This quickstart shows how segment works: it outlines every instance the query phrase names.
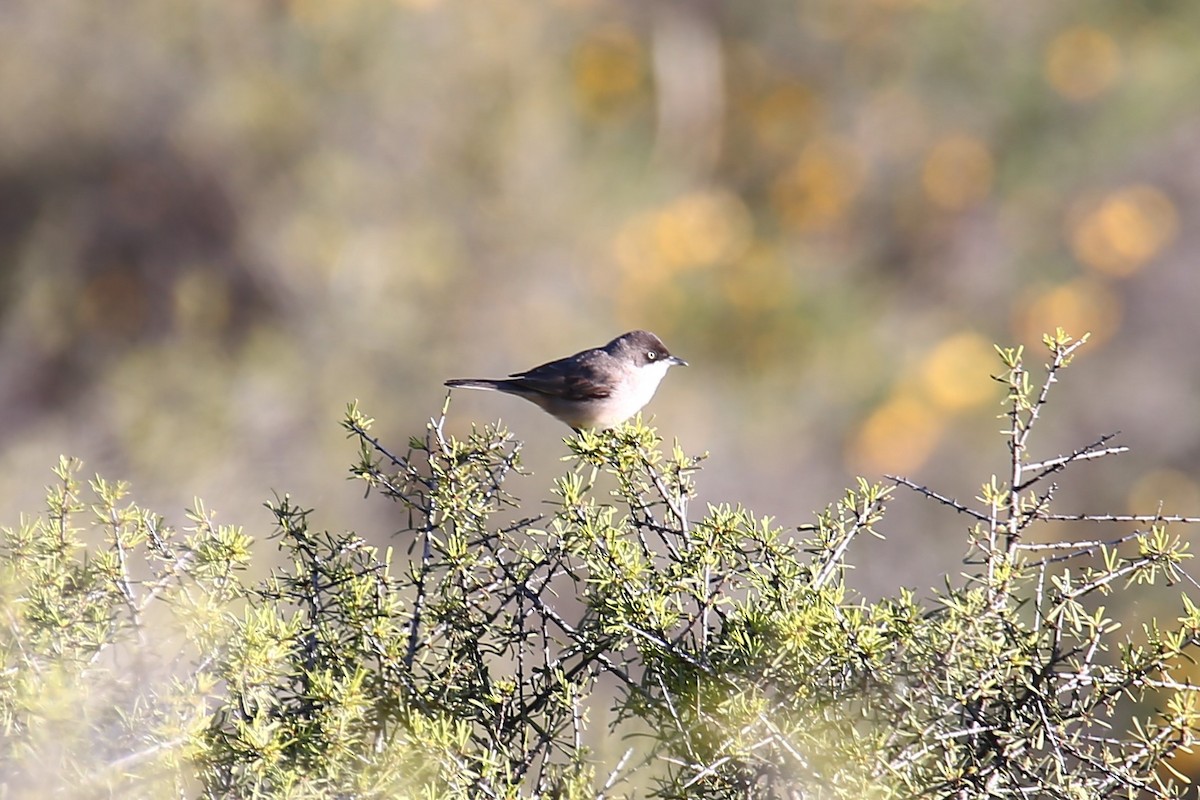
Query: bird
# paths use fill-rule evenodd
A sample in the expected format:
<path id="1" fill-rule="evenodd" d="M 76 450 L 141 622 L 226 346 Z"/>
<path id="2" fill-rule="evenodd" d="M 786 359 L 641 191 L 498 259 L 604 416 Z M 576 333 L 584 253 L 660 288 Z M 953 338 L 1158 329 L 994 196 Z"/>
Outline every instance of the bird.
<path id="1" fill-rule="evenodd" d="M 645 330 L 634 330 L 620 335 L 601 347 L 589 349 L 512 374 L 506 379 L 452 379 L 445 382 L 448 387 L 497 391 L 517 396 L 533 403 L 577 432 L 587 429 L 608 429 L 630 418 L 648 404 L 671 365 L 687 366 L 687 362 L 671 354 L 658 336 Z"/>

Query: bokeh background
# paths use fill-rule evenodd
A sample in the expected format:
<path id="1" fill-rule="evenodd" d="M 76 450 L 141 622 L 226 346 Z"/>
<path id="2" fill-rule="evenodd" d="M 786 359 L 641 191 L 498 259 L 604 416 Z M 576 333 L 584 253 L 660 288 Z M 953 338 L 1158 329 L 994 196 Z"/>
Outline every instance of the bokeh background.
<path id="1" fill-rule="evenodd" d="M 1082 466 L 1064 479 L 1060 511 L 1199 513 L 1200 284 L 1195 219 L 1200 193 L 1200 4 L 1188 0 L 977 3 L 964 0 L 651 1 L 551 0 L 122 0 L 6 0 L 0 11 L 0 521 L 35 509 L 59 452 L 82 457 L 89 469 L 132 481 L 137 497 L 179 523 L 194 494 L 259 537 L 270 531 L 263 501 L 279 490 L 314 508 L 315 524 L 388 540 L 395 511 L 343 479 L 354 454 L 337 424 L 346 403 L 357 398 L 397 449 L 442 407 L 446 377 L 499 375 L 603 342 L 630 327 L 651 328 L 693 366 L 671 373 L 649 409 L 662 435 L 712 455 L 699 479 L 702 501 L 740 502 L 787 525 L 807 521 L 857 475 L 904 474 L 966 500 L 1006 462 L 992 342 L 1036 344 L 1057 325 L 1093 340 L 1057 390 L 1032 455 L 1047 458 L 1119 429 L 1132 454 Z M 901 494 L 887 525 L 889 540 L 858 545 L 856 581 L 870 594 L 928 585 L 940 571 L 958 572 L 966 520 Z M 452 431 L 501 417 L 524 442 L 531 475 L 514 481 L 513 492 L 536 503 L 561 469 L 565 429 L 514 398 L 463 392 L 450 405 Z"/>

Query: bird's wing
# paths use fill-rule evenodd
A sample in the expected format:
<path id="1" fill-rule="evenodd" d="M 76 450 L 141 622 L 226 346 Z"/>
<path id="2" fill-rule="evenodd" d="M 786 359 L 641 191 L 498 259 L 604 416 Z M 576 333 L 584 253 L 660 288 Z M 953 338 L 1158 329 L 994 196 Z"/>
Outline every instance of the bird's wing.
<path id="1" fill-rule="evenodd" d="M 601 350 L 591 350 L 577 355 L 543 364 L 510 376 L 513 381 L 524 388 L 549 396 L 578 401 L 605 398 L 612 394 L 612 388 L 603 371 L 599 369 L 599 362 L 610 357 Z"/>

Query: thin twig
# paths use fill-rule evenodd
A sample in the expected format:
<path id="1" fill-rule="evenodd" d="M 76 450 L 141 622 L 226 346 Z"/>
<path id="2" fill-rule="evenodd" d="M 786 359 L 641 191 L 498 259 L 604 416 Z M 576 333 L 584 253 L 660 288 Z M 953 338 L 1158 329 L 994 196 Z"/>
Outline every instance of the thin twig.
<path id="1" fill-rule="evenodd" d="M 990 517 L 986 514 L 970 508 L 954 499 L 940 494 L 926 487 L 901 476 L 885 475 L 888 480 L 917 492 L 928 498 L 936 501 L 953 509 L 959 513 L 965 514 L 981 521 L 989 521 Z"/>
<path id="2" fill-rule="evenodd" d="M 1171 515 L 1128 515 L 1112 514 L 1104 515 L 1082 514 L 1046 514 L 1039 516 L 1039 519 L 1047 521 L 1077 521 L 1100 522 L 1129 522 L 1154 524 L 1159 523 L 1170 523 L 1193 524 L 1200 523 L 1200 517 Z"/>

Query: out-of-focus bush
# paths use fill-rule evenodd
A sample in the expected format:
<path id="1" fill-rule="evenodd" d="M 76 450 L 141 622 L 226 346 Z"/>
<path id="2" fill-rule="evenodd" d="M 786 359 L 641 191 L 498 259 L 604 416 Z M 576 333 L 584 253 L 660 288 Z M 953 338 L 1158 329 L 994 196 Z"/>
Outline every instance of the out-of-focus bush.
<path id="1" fill-rule="evenodd" d="M 248 519 L 269 486 L 306 490 L 334 515 L 363 514 L 350 491 L 329 490 L 312 446 L 331 454 L 339 435 L 327 421 L 350 398 L 394 410 L 398 432 L 419 423 L 449 376 L 506 372 L 598 343 L 632 326 L 654 329 L 694 367 L 666 384 L 652 408 L 662 426 L 727 456 L 716 468 L 731 497 L 786 515 L 814 505 L 855 473 L 911 472 L 931 480 L 976 468 L 988 427 L 977 413 L 991 401 L 968 372 L 981 343 L 1000 338 L 1031 342 L 1047 327 L 1089 330 L 1106 367 L 1081 365 L 1074 391 L 1137 446 L 1126 473 L 1063 489 L 1079 498 L 1122 496 L 1165 468 L 1192 486 L 1200 460 L 1194 387 L 1200 373 L 1187 349 L 1199 334 L 1192 269 L 1199 170 L 1195 82 L 1200 6 L 1183 2 L 964 3 L 959 0 L 866 0 L 752 4 L 366 0 L 277 2 L 133 0 L 109 7 L 54 0 L 15 0 L 0 10 L 0 494 L 17 509 L 35 501 L 26 470 L 68 450 L 132 479 L 151 503 L 182 509 L 193 493 L 224 497 L 227 513 Z M 452 427 L 502 415 L 529 440 L 528 461 L 540 474 L 555 468 L 563 446 L 533 411 L 479 396 L 458 402 Z M 909 570 L 937 572 L 908 542 L 891 554 Z M 1064 423 L 1063 442 L 1093 434 L 1091 418 Z M 370 526 L 386 533 L 395 524 L 376 509 Z M 961 556 L 934 546 L 943 568 Z"/>

